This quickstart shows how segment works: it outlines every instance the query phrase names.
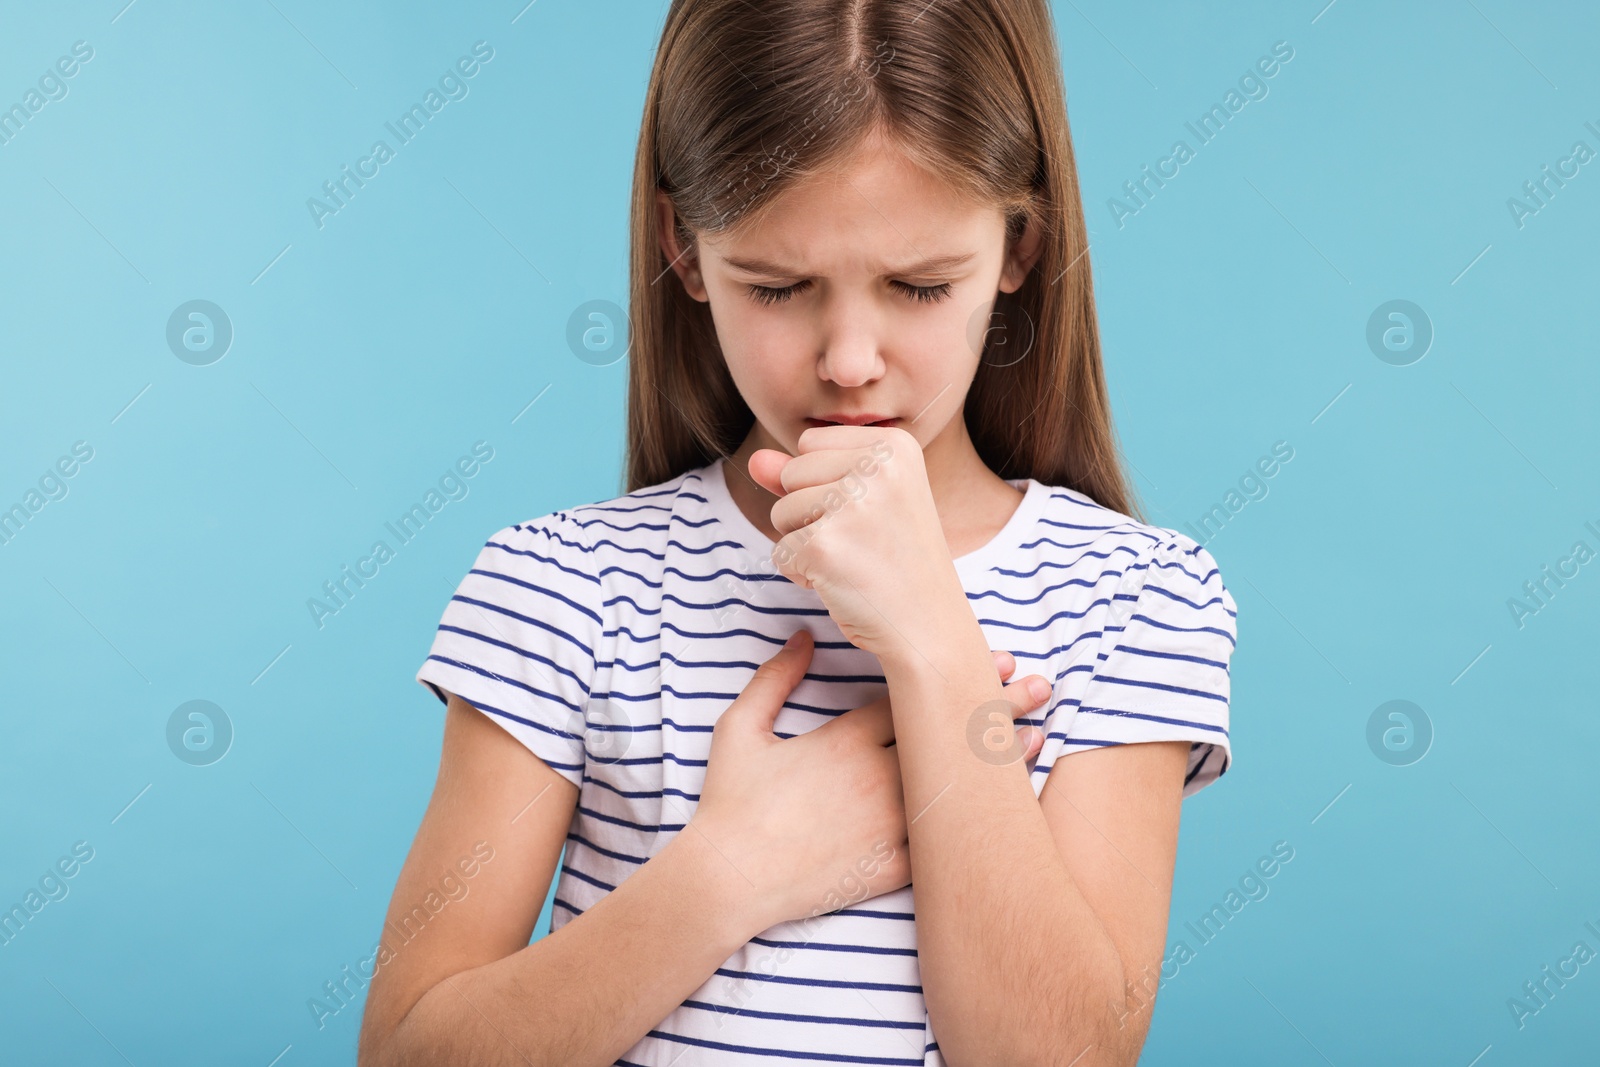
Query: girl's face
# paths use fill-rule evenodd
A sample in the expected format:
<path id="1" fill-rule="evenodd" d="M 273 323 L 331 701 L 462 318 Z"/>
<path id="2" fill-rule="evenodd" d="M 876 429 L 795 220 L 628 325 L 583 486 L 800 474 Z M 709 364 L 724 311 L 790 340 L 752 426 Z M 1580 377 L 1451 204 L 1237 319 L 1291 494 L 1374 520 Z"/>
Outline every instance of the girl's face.
<path id="1" fill-rule="evenodd" d="M 702 237 L 688 257 L 675 239 L 671 203 L 658 193 L 662 247 L 692 298 L 710 303 L 717 335 L 733 380 L 757 419 L 751 444 L 797 454 L 800 432 L 825 420 L 856 422 L 886 419 L 915 436 L 930 461 L 967 441 L 962 403 L 978 367 L 979 347 L 997 291 L 1018 289 L 1039 254 L 1039 229 L 1033 222 L 1011 249 L 1006 247 L 1003 213 L 996 207 L 976 205 L 875 138 L 837 173 L 810 178 L 784 190 L 762 218 L 734 236 Z"/>

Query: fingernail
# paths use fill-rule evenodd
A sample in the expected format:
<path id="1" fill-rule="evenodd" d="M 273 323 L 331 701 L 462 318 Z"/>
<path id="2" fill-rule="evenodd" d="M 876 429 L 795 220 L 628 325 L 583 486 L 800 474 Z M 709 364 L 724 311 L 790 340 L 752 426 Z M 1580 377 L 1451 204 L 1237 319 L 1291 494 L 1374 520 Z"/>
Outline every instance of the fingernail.
<path id="1" fill-rule="evenodd" d="M 796 630 L 787 640 L 782 648 L 787 649 L 794 647 L 798 644 L 801 631 Z"/>
<path id="2" fill-rule="evenodd" d="M 1028 691 L 1035 701 L 1044 701 L 1051 694 L 1051 687 L 1043 678 L 1035 677 L 1028 682 Z"/>

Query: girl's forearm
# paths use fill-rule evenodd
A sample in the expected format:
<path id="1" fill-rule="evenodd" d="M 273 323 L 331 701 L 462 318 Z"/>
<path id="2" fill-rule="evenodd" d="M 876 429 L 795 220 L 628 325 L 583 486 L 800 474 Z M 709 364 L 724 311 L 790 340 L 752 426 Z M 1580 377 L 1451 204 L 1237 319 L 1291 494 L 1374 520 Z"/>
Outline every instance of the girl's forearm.
<path id="1" fill-rule="evenodd" d="M 600 901 L 551 934 L 502 959 L 450 976 L 423 995 L 380 1049 L 374 1067 L 401 1067 L 466 1062 L 494 1066 L 610 1065 L 702 985 L 722 963 L 761 929 L 740 877 L 692 825 Z"/>
<path id="2" fill-rule="evenodd" d="M 1125 999 L 1122 963 L 1115 944 L 1068 872 L 1021 761 L 997 766 L 969 747 L 968 720 L 987 702 L 1004 699 L 980 631 L 976 643 L 957 636 L 904 658 L 883 660 L 890 693 L 907 813 L 920 972 L 930 1021 L 946 1062 L 956 1067 L 984 1064 L 1029 1065 L 1074 1062 L 1077 1067 L 1131 1062 L 1118 1022 Z"/>

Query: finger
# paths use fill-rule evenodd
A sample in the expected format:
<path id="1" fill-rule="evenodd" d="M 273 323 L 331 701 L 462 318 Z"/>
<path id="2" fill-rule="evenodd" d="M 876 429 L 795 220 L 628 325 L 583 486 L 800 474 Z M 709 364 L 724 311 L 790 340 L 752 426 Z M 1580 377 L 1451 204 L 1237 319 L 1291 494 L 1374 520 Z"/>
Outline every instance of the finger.
<path id="1" fill-rule="evenodd" d="M 895 433 L 897 427 L 833 425 L 826 425 L 817 427 L 808 427 L 796 440 L 801 455 L 822 450 L 835 449 L 846 449 L 865 446 L 870 447 L 874 442 L 881 441 L 887 442 Z M 916 441 L 908 430 L 898 430 L 905 436 L 900 439 Z"/>
<path id="2" fill-rule="evenodd" d="M 852 446 L 845 445 L 803 453 L 792 458 L 781 470 L 782 484 L 787 492 L 838 482 L 854 472 L 859 480 L 875 474 L 880 461 L 890 455 L 883 446 L 870 439 Z M 844 427 L 853 430 L 870 429 L 862 427 Z"/>
<path id="3" fill-rule="evenodd" d="M 759 666 L 739 696 L 721 717 L 741 726 L 771 736 L 777 715 L 793 689 L 803 677 L 811 661 L 815 643 L 809 632 L 803 629 L 795 632 L 790 641 L 773 656 Z"/>
<path id="4" fill-rule="evenodd" d="M 1015 706 L 1015 716 L 1024 715 L 1046 703 L 1052 695 L 1047 680 L 1038 675 L 1030 675 L 1005 685 L 1002 695 Z M 1033 687 L 1036 682 L 1043 686 L 1042 696 L 1035 696 Z"/>
<path id="5" fill-rule="evenodd" d="M 1052 694 L 1047 691 L 1043 699 L 1035 698 L 1032 694 L 1032 686 L 1034 682 L 1045 683 L 1045 679 L 1037 675 L 1031 675 L 1011 684 L 1008 689 L 1018 689 L 1017 698 L 1032 701 L 1031 706 L 1017 706 L 1017 718 L 1026 715 L 1048 702 Z M 1024 762 L 1034 760 L 1042 749 L 1046 733 L 1040 728 L 1027 723 L 1017 728 L 1018 741 L 1025 748 L 1022 758 Z"/>
<path id="6" fill-rule="evenodd" d="M 1019 728 L 1018 733 L 1019 738 L 1025 745 L 1024 762 L 1036 759 L 1042 749 L 1045 738 L 1044 731 L 1038 727 L 1032 726 L 1024 726 Z"/>
<path id="7" fill-rule="evenodd" d="M 782 498 L 787 492 L 781 481 L 781 472 L 792 459 L 789 455 L 778 450 L 765 448 L 754 450 L 747 465 L 750 477 L 769 492 Z"/>
<path id="8" fill-rule="evenodd" d="M 1015 670 L 1017 665 L 1014 656 L 1009 652 L 1002 650 L 993 650 L 992 654 L 997 670 L 1002 681 L 1007 681 Z"/>
<path id="9" fill-rule="evenodd" d="M 865 498 L 869 492 L 867 479 L 850 469 L 840 480 L 802 488 L 789 488 L 786 494 L 771 508 L 770 519 L 781 538 Z"/>

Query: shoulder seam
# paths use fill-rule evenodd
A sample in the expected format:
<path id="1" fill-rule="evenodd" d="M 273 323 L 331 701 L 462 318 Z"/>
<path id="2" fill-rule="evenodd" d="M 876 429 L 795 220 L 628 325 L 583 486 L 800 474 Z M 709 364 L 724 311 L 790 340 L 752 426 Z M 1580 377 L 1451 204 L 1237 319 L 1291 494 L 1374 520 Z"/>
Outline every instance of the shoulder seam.
<path id="1" fill-rule="evenodd" d="M 564 508 L 535 521 L 542 527 L 562 526 L 573 536 L 585 558 L 582 562 L 584 570 L 593 581 L 593 600 L 587 605 L 599 621 L 597 636 L 592 654 L 597 674 L 602 652 L 601 647 L 608 629 L 606 611 L 606 581 L 599 568 L 590 565 L 596 550 L 585 525 L 579 522 Z M 584 685 L 584 707 L 592 698 L 596 679 L 592 674 Z M 565 544 L 554 529 L 544 529 L 546 533 L 560 544 Z M 585 583 L 586 590 L 592 587 Z"/>

